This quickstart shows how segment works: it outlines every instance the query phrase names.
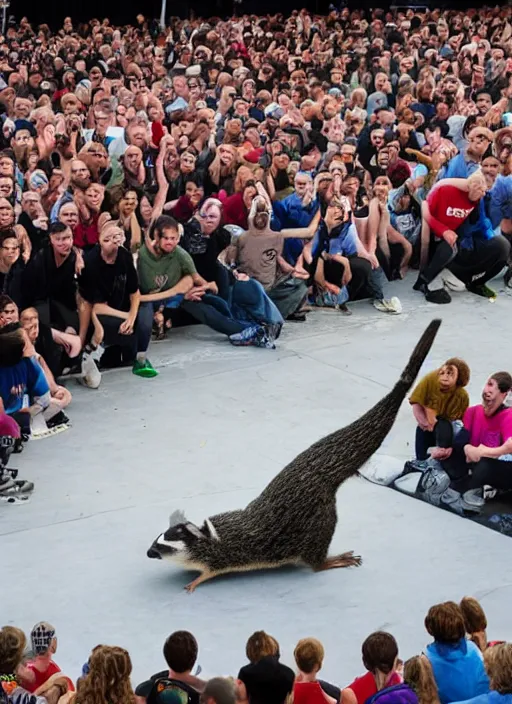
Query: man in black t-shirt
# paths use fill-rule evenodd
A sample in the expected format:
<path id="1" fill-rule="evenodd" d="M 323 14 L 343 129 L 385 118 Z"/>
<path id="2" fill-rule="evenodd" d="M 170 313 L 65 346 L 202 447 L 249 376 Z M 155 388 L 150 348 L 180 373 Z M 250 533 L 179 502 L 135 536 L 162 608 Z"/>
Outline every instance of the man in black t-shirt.
<path id="1" fill-rule="evenodd" d="M 93 323 L 95 330 L 92 343 L 114 348 L 102 356 L 102 366 L 119 366 L 123 364 L 133 364 L 133 374 L 148 378 L 158 375 L 145 355 L 143 361 L 138 359 L 140 345 L 137 333 L 137 317 L 140 301 L 139 282 L 131 253 L 122 246 L 124 234 L 120 227 L 114 224 L 107 224 L 100 233 L 98 245 L 85 254 L 85 266 L 79 278 L 79 289 L 87 319 Z"/>
<path id="2" fill-rule="evenodd" d="M 28 264 L 24 276 L 24 307 L 36 307 L 41 323 L 58 330 L 79 333 L 80 325 L 77 298 L 76 273 L 76 255 L 73 249 L 73 238 L 71 229 L 62 223 L 58 222 L 52 224 L 49 231 L 50 244 L 39 251 Z"/>

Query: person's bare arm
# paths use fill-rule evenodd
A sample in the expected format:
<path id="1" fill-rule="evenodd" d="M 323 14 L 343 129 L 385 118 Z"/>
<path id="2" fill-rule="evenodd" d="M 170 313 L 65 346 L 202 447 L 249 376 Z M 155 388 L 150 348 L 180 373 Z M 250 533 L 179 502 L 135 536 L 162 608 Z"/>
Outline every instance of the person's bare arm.
<path id="1" fill-rule="evenodd" d="M 488 447 L 482 444 L 478 448 L 480 452 L 481 457 L 490 458 L 498 458 L 503 455 L 512 453 L 512 438 L 510 438 L 504 443 L 498 447 Z"/>
<path id="2" fill-rule="evenodd" d="M 79 336 L 81 341 L 82 347 L 84 346 L 90 324 L 93 305 L 77 294 L 77 305 L 79 320 Z"/>
<path id="3" fill-rule="evenodd" d="M 309 239 L 313 238 L 315 234 L 319 224 L 321 216 L 320 210 L 319 208 L 313 219 L 308 227 L 304 228 L 289 228 L 281 230 L 280 234 L 285 238 L 290 238 Z"/>
<path id="4" fill-rule="evenodd" d="M 354 693 L 350 688 L 345 688 L 347 689 L 343 689 L 341 693 L 340 704 L 357 704 L 357 699 Z"/>
<path id="5" fill-rule="evenodd" d="M 192 275 L 186 275 L 173 287 L 160 292 L 140 295 L 140 302 L 150 302 L 164 300 L 175 295 L 188 293 L 194 284 Z"/>
<path id="6" fill-rule="evenodd" d="M 130 295 L 130 308 L 128 316 L 120 326 L 119 329 L 120 334 L 132 335 L 140 303 L 140 291 L 138 290 Z"/>

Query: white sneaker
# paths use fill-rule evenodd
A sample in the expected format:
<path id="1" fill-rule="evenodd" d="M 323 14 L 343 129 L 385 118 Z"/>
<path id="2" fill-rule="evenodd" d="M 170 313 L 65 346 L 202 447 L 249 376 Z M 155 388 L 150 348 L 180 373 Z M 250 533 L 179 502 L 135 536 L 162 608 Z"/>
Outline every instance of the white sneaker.
<path id="1" fill-rule="evenodd" d="M 385 299 L 379 300 L 375 299 L 373 302 L 373 306 L 380 312 L 395 314 L 400 314 L 402 311 L 402 305 L 400 301 L 397 297 L 393 297 L 389 300 Z"/>
<path id="2" fill-rule="evenodd" d="M 97 389 L 100 385 L 102 376 L 91 354 L 84 353 L 82 360 L 82 376 L 79 380 L 82 384 L 92 389 Z"/>
<path id="3" fill-rule="evenodd" d="M 462 292 L 466 291 L 466 285 L 459 279 L 448 269 L 444 269 L 439 275 L 443 282 L 446 287 L 450 290 L 456 292 Z"/>

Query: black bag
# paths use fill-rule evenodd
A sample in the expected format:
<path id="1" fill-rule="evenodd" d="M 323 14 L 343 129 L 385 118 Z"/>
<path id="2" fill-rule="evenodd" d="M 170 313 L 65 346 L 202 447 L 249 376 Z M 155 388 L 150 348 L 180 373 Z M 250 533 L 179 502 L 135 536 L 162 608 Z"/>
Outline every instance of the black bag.
<path id="1" fill-rule="evenodd" d="M 151 690 L 147 698 L 147 704 L 166 704 L 166 700 L 165 692 L 170 691 L 176 692 L 180 698 L 181 704 L 199 704 L 199 693 L 189 685 L 179 680 L 168 678 L 159 678 L 154 682 Z"/>

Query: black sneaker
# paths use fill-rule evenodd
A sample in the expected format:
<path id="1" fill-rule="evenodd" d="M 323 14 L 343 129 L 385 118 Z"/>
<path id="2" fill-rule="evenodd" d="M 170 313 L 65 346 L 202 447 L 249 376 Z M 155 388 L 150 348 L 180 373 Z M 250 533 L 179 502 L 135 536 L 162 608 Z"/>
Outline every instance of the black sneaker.
<path id="1" fill-rule="evenodd" d="M 504 282 L 506 287 L 512 288 L 512 265 L 510 265 L 507 271 L 504 276 Z"/>
<path id="2" fill-rule="evenodd" d="M 62 425 L 69 424 L 70 420 L 62 410 L 60 412 L 53 416 L 50 420 L 46 421 L 47 428 L 51 428 Z"/>
<path id="3" fill-rule="evenodd" d="M 306 314 L 297 312 L 289 315 L 286 319 L 287 321 L 298 322 L 305 322 L 306 320 Z"/>
<path id="4" fill-rule="evenodd" d="M 413 287 L 414 290 L 422 292 L 428 302 L 439 304 L 447 304 L 451 302 L 451 297 L 447 291 L 443 288 L 432 291 L 428 288 L 428 285 L 420 275 Z"/>

